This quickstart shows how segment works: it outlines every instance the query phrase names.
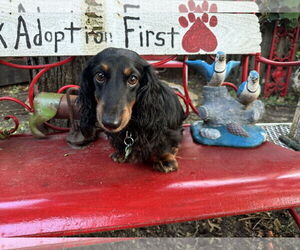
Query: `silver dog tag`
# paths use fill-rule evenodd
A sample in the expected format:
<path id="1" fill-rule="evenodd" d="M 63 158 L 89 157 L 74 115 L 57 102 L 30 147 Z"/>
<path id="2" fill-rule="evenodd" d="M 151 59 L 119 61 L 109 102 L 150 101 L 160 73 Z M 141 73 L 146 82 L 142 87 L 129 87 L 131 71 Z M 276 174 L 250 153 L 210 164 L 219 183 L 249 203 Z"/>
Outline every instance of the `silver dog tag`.
<path id="1" fill-rule="evenodd" d="M 132 136 L 132 134 L 127 131 L 126 132 L 126 136 L 124 140 L 124 143 L 126 147 L 125 148 L 125 160 L 127 160 L 132 151 L 132 145 L 134 144 L 134 140 Z"/>
<path id="2" fill-rule="evenodd" d="M 127 146 L 125 149 L 125 160 L 127 160 L 132 151 L 132 147 L 131 146 Z"/>

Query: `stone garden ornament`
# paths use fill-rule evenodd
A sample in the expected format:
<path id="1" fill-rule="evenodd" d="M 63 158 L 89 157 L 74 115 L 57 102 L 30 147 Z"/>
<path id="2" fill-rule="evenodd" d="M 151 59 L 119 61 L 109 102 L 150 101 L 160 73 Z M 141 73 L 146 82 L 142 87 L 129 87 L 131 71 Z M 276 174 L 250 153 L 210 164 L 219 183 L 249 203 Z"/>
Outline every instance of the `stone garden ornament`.
<path id="1" fill-rule="evenodd" d="M 225 69 L 226 73 L 223 77 L 218 77 L 218 84 L 216 80 L 212 85 L 213 76 L 208 82 L 208 86 L 204 86 L 203 91 L 203 104 L 198 108 L 200 120 L 191 125 L 191 130 L 193 138 L 197 143 L 208 145 L 246 148 L 259 146 L 266 141 L 266 133 L 262 128 L 255 125 L 262 117 L 265 110 L 264 105 L 261 101 L 256 99 L 260 96 L 261 88 L 259 82 L 259 74 L 254 70 L 250 72 L 247 80 L 240 84 L 237 93 L 237 98 L 233 97 L 222 84 L 233 67 L 237 66 L 239 62 L 230 62 L 226 64 L 221 58 L 226 54 L 218 51 L 215 62 L 210 66 L 203 61 L 188 61 L 189 65 L 196 65 L 197 72 L 201 73 L 206 79 L 208 74 L 204 72 L 213 72 L 213 75 L 219 74 L 215 69 L 218 64 L 226 65 Z M 230 64 L 229 68 L 227 70 L 227 64 Z"/>
<path id="2" fill-rule="evenodd" d="M 215 60 L 212 64 L 208 64 L 208 63 L 202 60 L 190 60 L 186 61 L 186 65 L 187 64 L 193 68 L 204 77 L 206 82 L 207 82 L 208 86 L 220 86 L 225 80 L 229 75 L 233 69 L 239 65 L 240 65 L 240 61 L 232 61 L 226 62 L 226 55 L 224 52 L 220 51 L 216 54 Z"/>

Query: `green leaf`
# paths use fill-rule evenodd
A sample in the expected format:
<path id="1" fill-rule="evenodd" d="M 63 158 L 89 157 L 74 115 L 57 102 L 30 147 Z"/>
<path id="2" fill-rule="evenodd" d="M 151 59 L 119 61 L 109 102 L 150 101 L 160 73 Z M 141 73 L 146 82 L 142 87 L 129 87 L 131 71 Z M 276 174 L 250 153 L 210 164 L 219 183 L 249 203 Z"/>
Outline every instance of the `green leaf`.
<path id="1" fill-rule="evenodd" d="M 287 19 L 291 20 L 296 19 L 297 21 L 300 16 L 300 13 L 279 13 L 280 20 L 281 19 Z"/>

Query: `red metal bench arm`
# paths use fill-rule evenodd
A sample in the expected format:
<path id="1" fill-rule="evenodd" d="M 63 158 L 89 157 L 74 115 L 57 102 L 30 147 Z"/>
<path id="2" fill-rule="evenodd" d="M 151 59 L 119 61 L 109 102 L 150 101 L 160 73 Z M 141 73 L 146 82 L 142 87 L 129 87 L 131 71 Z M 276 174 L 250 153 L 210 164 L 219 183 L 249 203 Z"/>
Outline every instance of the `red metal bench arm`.
<path id="1" fill-rule="evenodd" d="M 176 54 L 175 56 L 171 56 L 167 58 L 157 62 L 153 63 L 152 64 L 153 67 L 158 67 L 163 65 L 175 59 L 176 58 Z"/>
<path id="2" fill-rule="evenodd" d="M 268 59 L 264 57 L 259 54 L 256 54 L 255 60 L 258 62 L 265 63 L 263 64 L 268 64 L 274 66 L 291 67 L 296 66 L 300 66 L 300 61 L 284 62 L 279 62 Z"/>
<path id="3" fill-rule="evenodd" d="M 63 65 L 74 60 L 77 57 L 73 56 L 71 57 L 69 57 L 61 61 L 54 63 L 50 64 L 38 65 L 23 65 L 15 64 L 2 60 L 0 60 L 0 64 L 2 64 L 11 67 L 21 69 L 36 69 L 51 68 Z"/>
<path id="4" fill-rule="evenodd" d="M 260 55 L 262 54 L 258 53 L 256 54 L 246 55 L 243 57 L 242 64 L 242 82 L 246 81 L 248 76 L 249 64 L 249 56 L 255 56 L 255 69 L 258 73 L 260 70 L 260 63 L 263 63 L 268 65 L 285 67 L 289 67 L 300 66 L 300 61 L 282 62 L 280 62 L 268 59 Z"/>

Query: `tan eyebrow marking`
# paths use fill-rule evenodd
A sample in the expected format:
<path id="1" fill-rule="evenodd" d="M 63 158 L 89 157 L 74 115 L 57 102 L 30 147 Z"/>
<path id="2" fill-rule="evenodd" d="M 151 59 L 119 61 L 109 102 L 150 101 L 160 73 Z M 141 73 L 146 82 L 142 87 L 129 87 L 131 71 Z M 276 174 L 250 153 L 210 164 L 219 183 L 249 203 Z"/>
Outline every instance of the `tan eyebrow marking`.
<path id="1" fill-rule="evenodd" d="M 100 67 L 102 70 L 107 72 L 109 70 L 109 66 L 106 64 L 102 63 L 100 66 Z"/>
<path id="2" fill-rule="evenodd" d="M 132 71 L 132 69 L 130 68 L 125 68 L 123 72 L 124 72 L 124 74 L 128 76 L 131 75 Z"/>

